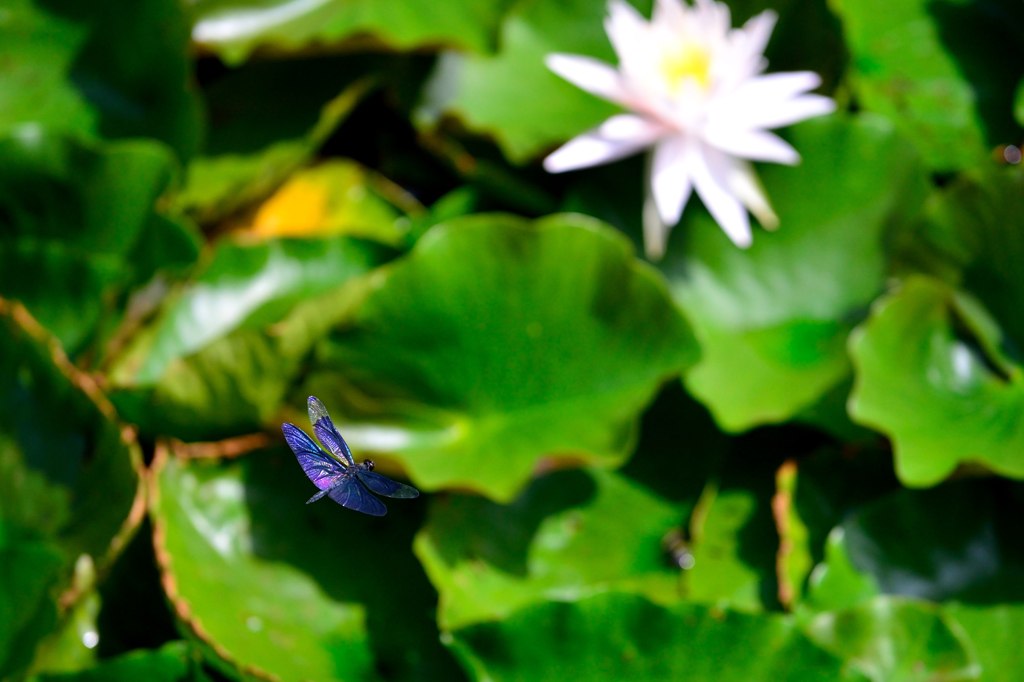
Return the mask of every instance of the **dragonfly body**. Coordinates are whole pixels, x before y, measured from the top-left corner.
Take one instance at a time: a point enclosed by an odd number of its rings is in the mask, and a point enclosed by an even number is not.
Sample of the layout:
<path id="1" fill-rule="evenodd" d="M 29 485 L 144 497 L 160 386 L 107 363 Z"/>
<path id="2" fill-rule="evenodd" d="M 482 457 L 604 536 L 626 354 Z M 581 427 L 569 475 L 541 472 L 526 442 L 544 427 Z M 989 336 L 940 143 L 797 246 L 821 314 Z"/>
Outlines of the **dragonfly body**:
<path id="1" fill-rule="evenodd" d="M 308 400 L 308 412 L 315 434 L 327 451 L 302 430 L 290 423 L 282 424 L 282 430 L 288 443 L 303 470 L 320 491 L 307 501 L 307 505 L 327 496 L 345 507 L 376 516 L 383 516 L 386 512 L 386 506 L 369 491 L 392 498 L 418 498 L 419 492 L 410 486 L 395 482 L 380 474 L 373 472 L 374 464 L 371 459 L 356 464 L 349 448 L 334 426 L 327 411 L 319 400 L 311 396 Z"/>

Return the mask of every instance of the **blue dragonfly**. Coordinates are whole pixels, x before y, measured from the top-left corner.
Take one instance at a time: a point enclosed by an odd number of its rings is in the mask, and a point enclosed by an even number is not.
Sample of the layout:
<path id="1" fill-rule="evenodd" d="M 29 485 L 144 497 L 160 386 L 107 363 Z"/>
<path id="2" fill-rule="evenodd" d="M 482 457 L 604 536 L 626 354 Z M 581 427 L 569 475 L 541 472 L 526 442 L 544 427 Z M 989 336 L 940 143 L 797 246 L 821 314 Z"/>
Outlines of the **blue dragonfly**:
<path id="1" fill-rule="evenodd" d="M 307 505 L 326 496 L 348 508 L 374 516 L 383 516 L 387 512 L 385 505 L 368 491 L 392 498 L 417 498 L 420 492 L 411 486 L 395 482 L 380 474 L 373 472 L 374 464 L 370 459 L 356 465 L 348 446 L 336 429 L 325 407 L 316 397 L 310 396 L 308 400 L 308 413 L 317 439 L 326 447 L 330 454 L 323 449 L 306 433 L 291 423 L 284 423 L 282 427 L 285 438 L 303 470 L 320 491 L 308 500 Z"/>

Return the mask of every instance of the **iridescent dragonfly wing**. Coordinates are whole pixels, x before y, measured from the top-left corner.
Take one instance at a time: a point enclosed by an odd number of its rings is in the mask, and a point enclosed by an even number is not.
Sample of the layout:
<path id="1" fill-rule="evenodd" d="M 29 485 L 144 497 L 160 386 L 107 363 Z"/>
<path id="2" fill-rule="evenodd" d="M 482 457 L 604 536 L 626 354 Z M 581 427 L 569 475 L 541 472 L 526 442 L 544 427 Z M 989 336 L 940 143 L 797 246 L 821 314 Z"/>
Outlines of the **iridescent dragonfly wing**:
<path id="1" fill-rule="evenodd" d="M 310 396 L 307 402 L 310 421 L 313 426 L 315 435 L 325 447 L 337 457 L 341 458 L 350 466 L 355 464 L 350 450 L 344 440 L 336 429 L 324 405 L 315 396 Z"/>
<path id="2" fill-rule="evenodd" d="M 328 493 L 331 499 L 348 508 L 374 516 L 382 516 L 386 514 L 386 508 L 384 504 L 370 493 L 354 476 L 345 476 L 347 477 Z"/>
<path id="3" fill-rule="evenodd" d="M 370 471 L 360 470 L 356 470 L 355 474 L 372 492 L 392 498 L 415 498 L 419 496 L 419 491 L 411 486 L 396 482 L 380 474 Z"/>
<path id="4" fill-rule="evenodd" d="M 286 423 L 281 426 L 286 440 L 295 454 L 302 469 L 314 484 L 322 490 L 335 486 L 347 473 L 344 466 L 324 452 L 307 434 L 293 424 Z"/>

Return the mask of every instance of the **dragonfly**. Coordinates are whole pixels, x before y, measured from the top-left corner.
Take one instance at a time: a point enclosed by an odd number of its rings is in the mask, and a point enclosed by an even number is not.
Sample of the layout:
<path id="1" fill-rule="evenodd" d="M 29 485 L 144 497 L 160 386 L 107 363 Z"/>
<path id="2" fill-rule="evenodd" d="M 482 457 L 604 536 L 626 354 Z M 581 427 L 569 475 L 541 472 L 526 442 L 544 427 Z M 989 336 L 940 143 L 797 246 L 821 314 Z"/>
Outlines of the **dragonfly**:
<path id="1" fill-rule="evenodd" d="M 417 498 L 420 492 L 413 487 L 396 482 L 374 471 L 374 463 L 371 459 L 356 464 L 348 446 L 335 427 L 324 405 L 315 396 L 310 396 L 307 402 L 309 418 L 317 439 L 325 446 L 326 451 L 301 429 L 290 423 L 283 423 L 282 428 L 285 438 L 305 473 L 320 491 L 308 500 L 307 505 L 326 496 L 345 507 L 374 516 L 386 515 L 386 506 L 370 492 L 393 498 Z"/>

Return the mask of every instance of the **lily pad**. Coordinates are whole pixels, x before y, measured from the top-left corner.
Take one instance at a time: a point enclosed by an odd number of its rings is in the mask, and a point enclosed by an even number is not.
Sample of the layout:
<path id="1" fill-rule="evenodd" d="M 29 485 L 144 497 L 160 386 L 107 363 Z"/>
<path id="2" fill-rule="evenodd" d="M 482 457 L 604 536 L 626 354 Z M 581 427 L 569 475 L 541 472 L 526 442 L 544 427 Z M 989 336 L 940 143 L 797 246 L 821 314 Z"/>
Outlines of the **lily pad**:
<path id="1" fill-rule="evenodd" d="M 670 280 L 673 294 L 685 309 L 705 352 L 700 362 L 686 373 L 687 388 L 709 408 L 724 429 L 737 432 L 759 424 L 784 421 L 806 409 L 849 374 L 844 342 L 854 320 L 882 289 L 887 265 L 883 244 L 888 226 L 904 217 L 913 217 L 927 193 L 926 177 L 914 151 L 885 120 L 870 116 L 850 117 L 836 116 L 795 125 L 789 137 L 805 159 L 798 167 L 767 166 L 762 170 L 765 186 L 781 221 L 777 232 L 757 232 L 751 249 L 738 250 L 704 211 L 690 211 L 674 232 L 663 268 Z"/>
<path id="2" fill-rule="evenodd" d="M 155 650 L 140 650 L 127 653 L 112 659 L 108 659 L 93 667 L 73 673 L 55 674 L 43 674 L 34 679 L 40 682 L 133 682 L 140 680 L 155 682 L 199 682 L 204 678 L 195 676 L 193 672 L 198 665 L 195 659 L 196 654 L 185 641 L 172 641 Z"/>
<path id="3" fill-rule="evenodd" d="M 501 622 L 476 624 L 453 633 L 453 648 L 478 680 L 533 680 L 539 682 L 579 679 L 599 682 L 628 679 L 640 682 L 683 678 L 697 682 L 734 682 L 760 680 L 813 682 L 840 679 L 840 661 L 810 643 L 796 628 L 792 620 L 780 615 L 747 615 L 688 604 L 669 607 L 658 606 L 636 595 L 610 592 L 573 603 L 550 603 L 526 607 Z"/>
<path id="4" fill-rule="evenodd" d="M 420 114 L 421 121 L 428 124 L 447 112 L 456 115 L 471 129 L 493 134 L 507 157 L 515 163 L 524 163 L 542 151 L 597 124 L 618 110 L 616 106 L 588 94 L 552 73 L 544 64 L 544 56 L 555 51 L 589 55 L 611 63 L 616 61 L 602 23 L 607 11 L 604 3 L 578 0 L 551 4 L 542 0 L 526 0 L 515 5 L 502 20 L 498 54 L 464 55 L 450 51 L 442 56 L 428 86 Z M 649 11 L 651 3 L 641 1 L 642 9 Z"/>
<path id="5" fill-rule="evenodd" d="M 135 261 L 133 250 L 163 227 L 153 205 L 170 180 L 172 158 L 164 146 L 148 141 L 130 141 L 105 145 L 81 142 L 39 129 L 22 131 L 0 140 L 0 206 L 8 219 L 0 246 L 0 295 L 19 300 L 49 329 L 54 332 L 70 353 L 81 349 L 107 312 L 103 301 L 114 301 L 130 285 L 143 282 L 153 274 L 151 260 Z"/>
<path id="6" fill-rule="evenodd" d="M 925 682 L 938 679 L 959 680 L 977 679 L 980 669 L 971 649 L 970 641 L 957 622 L 936 605 L 887 596 L 878 596 L 846 610 L 821 613 L 806 624 L 805 631 L 810 639 L 846 662 L 844 670 L 849 674 L 856 673 L 873 682 Z"/>
<path id="7" fill-rule="evenodd" d="M 424 5 L 413 0 L 274 0 L 268 3 L 249 0 L 200 0 L 191 5 L 195 23 L 192 30 L 193 41 L 219 54 L 227 63 L 237 64 L 243 61 L 257 48 L 269 49 L 279 52 L 295 52 L 312 45 L 332 45 L 365 42 L 402 50 L 442 45 L 485 51 L 493 44 L 496 26 L 509 0 L 450 0 Z"/>
<path id="8" fill-rule="evenodd" d="M 357 450 L 368 446 L 394 453 L 418 485 L 430 490 L 453 486 L 469 487 L 499 501 L 510 501 L 525 485 L 541 459 L 553 454 L 581 463 L 613 468 L 623 462 L 635 443 L 638 415 L 660 384 L 694 361 L 697 352 L 690 330 L 654 271 L 633 258 L 630 243 L 606 225 L 578 216 L 553 216 L 533 223 L 508 215 L 482 215 L 455 219 L 431 229 L 408 255 L 376 274 L 373 287 L 321 346 L 304 395 L 318 395 L 336 414 L 336 421 L 361 420 L 359 430 L 340 429 Z M 391 435 L 385 440 L 360 437 L 359 431 Z"/>
<path id="9" fill-rule="evenodd" d="M 1013 83 L 1020 77 L 1019 58 L 1014 59 L 1005 50 L 1021 51 L 1010 29 L 1012 22 L 1000 17 L 1000 11 L 1014 13 L 1013 3 L 1006 3 L 1006 10 L 985 9 L 982 3 L 956 2 L 929 3 L 922 0 L 901 0 L 893 4 L 871 0 L 834 0 L 832 6 L 839 14 L 852 55 L 852 64 L 858 101 L 867 109 L 886 115 L 914 142 L 931 168 L 942 170 L 970 168 L 982 163 L 986 154 L 986 119 L 997 119 L 988 124 L 1004 131 L 1010 120 Z M 985 117 L 980 109 L 987 91 L 1000 92 L 1005 101 L 998 112 Z M 962 64 L 957 53 L 980 64 Z M 991 43 L 991 51 L 982 47 Z"/>
<path id="10" fill-rule="evenodd" d="M 17 126 L 26 124 L 52 127 L 89 134 L 95 130 L 95 114 L 67 78 L 74 57 L 86 37 L 81 27 L 47 14 L 33 6 L 32 0 L 16 0 L 5 4 L 5 16 L 0 22 L 0 59 L 4 64 L 4 74 L 0 84 L 0 135 L 7 135 Z"/>
<path id="11" fill-rule="evenodd" d="M 981 675 L 977 678 L 978 682 L 1012 682 L 1024 664 L 1024 651 L 1020 646 L 1019 632 L 1024 631 L 1024 606 L 1016 603 L 987 606 L 953 604 L 946 610 L 966 633 L 974 646 L 981 669 Z"/>
<path id="12" fill-rule="evenodd" d="M 856 382 L 850 401 L 850 414 L 855 420 L 888 434 L 893 441 L 897 473 L 904 485 L 932 486 L 950 475 L 960 463 L 976 462 L 1006 476 L 1024 478 L 1024 370 L 1001 353 L 1002 335 L 997 324 L 975 300 L 934 279 L 916 276 L 908 278 L 899 289 L 876 302 L 870 319 L 851 336 L 850 349 L 856 369 Z"/>
<path id="13" fill-rule="evenodd" d="M 454 663 L 439 644 L 433 613 L 435 596 L 409 548 L 421 514 L 416 501 L 390 503 L 390 513 L 384 518 L 362 516 L 327 501 L 308 506 L 304 504 L 312 487 L 286 448 L 252 452 L 237 460 L 217 461 L 161 458 L 156 477 L 158 492 L 153 501 L 154 534 L 163 585 L 188 636 L 203 644 L 212 660 L 225 670 L 288 681 L 375 680 L 375 653 L 388 663 L 394 679 L 458 679 Z"/>
<path id="14" fill-rule="evenodd" d="M 162 0 L 126 5 L 118 0 L 100 0 L 84 3 L 73 0 L 39 0 L 40 6 L 59 17 L 80 25 L 88 35 L 72 67 L 71 79 L 99 115 L 98 126 L 100 134 L 107 138 L 153 137 L 171 146 L 182 160 L 186 160 L 198 152 L 205 123 L 189 55 L 188 25 L 184 6 L 175 0 Z"/>
<path id="15" fill-rule="evenodd" d="M 364 77 L 349 85 L 338 95 L 323 106 L 317 121 L 304 136 L 293 139 L 278 140 L 263 149 L 245 154 L 224 154 L 198 157 L 189 162 L 184 186 L 173 197 L 174 210 L 186 213 L 201 224 L 213 224 L 269 196 L 296 171 L 308 163 L 316 152 L 373 86 L 373 81 Z"/>
<path id="16" fill-rule="evenodd" d="M 0 556 L 0 675 L 6 677 L 30 665 L 37 642 L 54 630 L 65 610 L 80 600 L 90 584 L 71 584 L 75 563 L 105 570 L 140 523 L 144 510 L 140 478 L 141 456 L 132 432 L 121 428 L 111 407 L 91 379 L 77 372 L 60 350 L 58 343 L 35 322 L 22 307 L 0 299 Z"/>
<path id="17" fill-rule="evenodd" d="M 276 412 L 305 355 L 329 329 L 331 308 L 345 305 L 344 286 L 386 260 L 392 253 L 381 245 L 346 237 L 323 239 L 275 239 L 254 242 L 246 238 L 225 239 L 217 245 L 197 275 L 174 296 L 152 326 L 138 334 L 134 342 L 114 364 L 108 374 L 117 391 L 111 395 L 117 406 L 150 434 L 169 434 L 188 440 L 214 439 L 257 429 Z"/>
<path id="18" fill-rule="evenodd" d="M 903 490 L 865 506 L 842 524 L 845 542 L 852 564 L 875 581 L 882 592 L 940 601 L 956 599 L 969 603 L 989 603 L 1021 600 L 1024 596 L 1024 532 L 1011 520 L 1024 510 L 1024 494 L 1020 485 L 997 480 L 953 482 L 924 491 Z"/>
<path id="19" fill-rule="evenodd" d="M 510 505 L 499 505 L 481 498 L 461 495 L 435 499 L 427 525 L 418 533 L 414 548 L 440 595 L 438 622 L 442 630 L 454 630 L 479 622 L 504 619 L 525 605 L 545 601 L 576 601 L 609 589 L 640 594 L 657 603 L 670 604 L 679 600 L 681 594 L 680 573 L 666 560 L 661 539 L 681 522 L 681 509 L 645 491 L 616 474 L 597 470 L 555 472 L 537 480 Z"/>

